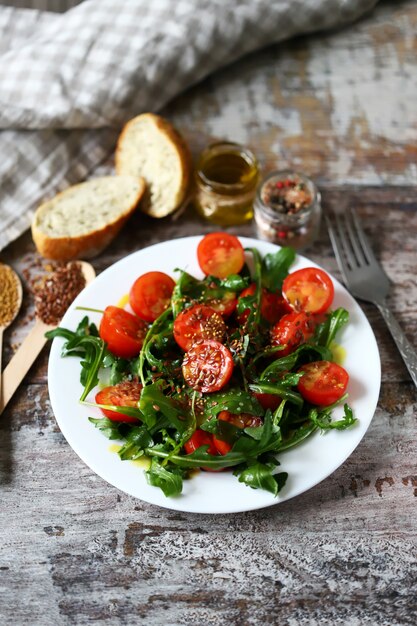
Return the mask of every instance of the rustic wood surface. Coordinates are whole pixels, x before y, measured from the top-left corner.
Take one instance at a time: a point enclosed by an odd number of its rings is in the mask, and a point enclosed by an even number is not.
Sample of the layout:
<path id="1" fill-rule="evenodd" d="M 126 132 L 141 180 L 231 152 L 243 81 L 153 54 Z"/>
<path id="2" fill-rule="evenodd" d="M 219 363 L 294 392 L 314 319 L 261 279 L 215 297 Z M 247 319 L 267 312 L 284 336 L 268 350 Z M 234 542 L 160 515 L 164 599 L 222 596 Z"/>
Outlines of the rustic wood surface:
<path id="1" fill-rule="evenodd" d="M 378 408 L 367 435 L 351 457 L 328 479 L 292 501 L 251 513 L 215 516 L 178 513 L 152 506 L 121 493 L 93 474 L 69 447 L 56 425 L 47 392 L 48 349 L 44 350 L 0 420 L 1 537 L 0 564 L 0 625 L 117 624 L 186 625 L 337 624 L 396 626 L 417 624 L 416 512 L 417 478 L 416 392 L 385 325 L 372 305 L 363 305 L 378 340 L 382 362 L 382 387 Z M 292 165 L 314 176 L 321 189 L 325 209 L 355 206 L 375 249 L 393 283 L 390 304 L 412 343 L 417 344 L 417 268 L 416 139 L 417 133 L 416 2 L 382 2 L 368 18 L 341 32 L 295 40 L 266 50 L 242 60 L 188 91 L 163 112 L 182 128 L 196 151 L 211 137 L 226 137 L 252 145 L 265 170 Z M 92 263 L 98 273 L 123 256 L 152 243 L 213 230 L 189 209 L 181 215 L 158 222 L 137 214 L 109 249 Z M 25 278 L 37 259 L 29 233 L 4 250 L 0 259 L 12 265 Z M 5 337 L 4 365 L 31 326 L 32 300 L 26 287 L 23 310 Z M 306 254 L 339 277 L 324 227 L 317 243 Z M 253 225 L 231 229 L 239 235 L 253 235 Z"/>

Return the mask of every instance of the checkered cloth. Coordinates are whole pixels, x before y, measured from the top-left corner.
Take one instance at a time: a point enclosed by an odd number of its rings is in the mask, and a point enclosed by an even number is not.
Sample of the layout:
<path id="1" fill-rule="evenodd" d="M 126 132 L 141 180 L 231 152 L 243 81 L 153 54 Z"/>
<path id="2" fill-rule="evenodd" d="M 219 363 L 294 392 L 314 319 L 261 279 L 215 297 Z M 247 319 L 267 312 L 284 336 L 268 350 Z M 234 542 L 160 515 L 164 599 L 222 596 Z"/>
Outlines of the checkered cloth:
<path id="1" fill-rule="evenodd" d="M 77 0 L 36 0 L 40 10 L 15 7 L 35 4 L 21 1 L 0 9 L 0 250 L 29 227 L 34 208 L 46 197 L 89 176 L 111 153 L 121 126 L 128 119 L 144 111 L 156 111 L 183 90 L 220 67 L 255 49 L 284 40 L 296 34 L 312 32 L 351 22 L 376 4 L 376 0 L 87 0 L 79 5 Z"/>

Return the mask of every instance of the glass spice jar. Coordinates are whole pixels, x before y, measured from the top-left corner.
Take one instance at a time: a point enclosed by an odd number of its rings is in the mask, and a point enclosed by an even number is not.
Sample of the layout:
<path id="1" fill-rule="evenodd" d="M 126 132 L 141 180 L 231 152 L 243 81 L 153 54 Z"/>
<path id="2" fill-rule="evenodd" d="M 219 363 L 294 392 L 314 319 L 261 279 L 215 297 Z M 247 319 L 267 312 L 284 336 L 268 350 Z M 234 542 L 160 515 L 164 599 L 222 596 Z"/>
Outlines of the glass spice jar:
<path id="1" fill-rule="evenodd" d="M 315 184 L 308 177 L 301 173 L 287 170 L 270 173 L 258 187 L 255 203 L 255 220 L 259 238 L 281 245 L 287 245 L 299 250 L 307 247 L 312 244 L 318 233 L 321 216 L 321 195 Z"/>
<path id="2" fill-rule="evenodd" d="M 195 174 L 195 205 L 198 212 L 209 221 L 222 226 L 238 225 L 250 221 L 253 217 L 253 206 L 259 175 L 257 160 L 252 152 L 239 144 L 228 142 L 220 142 L 211 145 L 203 151 L 197 163 Z"/>

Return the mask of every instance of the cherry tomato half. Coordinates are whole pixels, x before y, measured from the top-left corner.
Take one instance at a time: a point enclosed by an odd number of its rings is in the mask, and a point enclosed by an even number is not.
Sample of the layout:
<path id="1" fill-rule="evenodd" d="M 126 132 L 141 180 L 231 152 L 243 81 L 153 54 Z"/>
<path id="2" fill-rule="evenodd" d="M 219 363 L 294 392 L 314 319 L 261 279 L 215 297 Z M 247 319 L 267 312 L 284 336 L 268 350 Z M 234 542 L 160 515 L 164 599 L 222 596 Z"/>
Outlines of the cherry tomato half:
<path id="1" fill-rule="evenodd" d="M 125 381 L 113 386 L 109 386 L 104 388 L 96 394 L 95 401 L 97 404 L 108 405 L 112 405 L 124 407 L 137 407 L 139 402 L 142 388 L 141 384 L 137 382 L 133 382 Z M 132 423 L 138 423 L 137 419 L 112 410 L 104 409 L 101 408 L 102 413 L 112 421 Z"/>
<path id="2" fill-rule="evenodd" d="M 284 298 L 281 295 L 273 293 L 262 287 L 261 302 L 261 316 L 271 324 L 275 324 L 282 316 L 291 310 Z M 255 294 L 256 287 L 255 283 L 253 283 L 241 292 L 239 298 L 243 298 Z M 247 309 L 237 317 L 240 324 L 244 324 L 249 316 L 249 310 Z"/>
<path id="3" fill-rule="evenodd" d="M 298 383 L 298 389 L 304 399 L 312 404 L 322 406 L 329 406 L 341 398 L 345 393 L 349 380 L 349 376 L 345 369 L 335 363 L 328 361 L 317 361 L 305 365 L 299 370 L 305 373 L 300 379 Z"/>
<path id="4" fill-rule="evenodd" d="M 177 317 L 174 322 L 173 329 L 174 338 L 180 347 L 186 351 L 190 349 L 195 342 L 207 339 L 223 340 L 226 330 L 226 326 L 221 316 L 213 309 L 206 305 L 196 304 L 182 311 Z"/>
<path id="5" fill-rule="evenodd" d="M 115 355 L 124 358 L 131 358 L 138 355 L 142 346 L 148 327 L 145 321 L 118 307 L 112 306 L 108 306 L 105 310 L 100 325 L 99 332 L 100 336 L 107 344 L 108 349 Z"/>
<path id="6" fill-rule="evenodd" d="M 266 393 L 254 393 L 254 395 L 264 410 L 270 409 L 271 411 L 275 411 L 281 403 L 282 399 L 278 395 Z M 278 353 L 278 358 L 282 354 Z"/>
<path id="7" fill-rule="evenodd" d="M 134 312 L 143 319 L 149 322 L 155 321 L 169 306 L 175 283 L 173 279 L 165 273 L 156 271 L 152 271 L 144 274 L 137 279 L 130 290 L 129 299 L 130 304 Z"/>
<path id="8" fill-rule="evenodd" d="M 228 318 L 235 311 L 237 303 L 237 299 L 234 292 L 227 292 L 220 298 L 209 298 L 205 300 L 205 303 L 218 313 L 224 318 Z"/>
<path id="9" fill-rule="evenodd" d="M 196 429 L 191 437 L 184 445 L 185 450 L 189 455 L 199 448 L 204 445 L 209 445 L 208 453 L 213 455 L 217 455 L 217 451 L 213 443 L 212 435 L 211 434 L 200 429 Z"/>
<path id="10" fill-rule="evenodd" d="M 206 275 L 212 275 L 218 278 L 225 278 L 230 275 L 239 273 L 243 267 L 244 263 L 244 250 L 238 238 L 227 233 L 219 232 L 207 234 L 200 242 L 197 249 L 197 256 L 200 267 Z"/>
<path id="11" fill-rule="evenodd" d="M 238 428 L 244 429 L 244 428 L 261 426 L 263 422 L 261 418 L 247 413 L 235 414 L 225 410 L 220 412 L 217 419 L 228 422 Z M 232 449 L 232 445 L 228 442 L 224 441 L 213 435 L 213 441 L 217 452 L 223 455 L 227 454 Z"/>
<path id="12" fill-rule="evenodd" d="M 283 283 L 282 294 L 292 309 L 296 311 L 302 311 L 317 314 L 325 312 L 330 306 L 334 297 L 334 287 L 331 279 L 326 272 L 317 268 L 309 267 L 293 272 L 286 277 Z"/>
<path id="13" fill-rule="evenodd" d="M 198 428 L 193 434 L 189 440 L 184 444 L 185 451 L 189 454 L 193 453 L 197 449 L 204 445 L 208 445 L 209 447 L 207 451 L 210 455 L 218 456 L 217 450 L 214 444 L 212 435 Z M 212 472 L 223 471 L 221 470 L 212 469 L 207 467 L 200 468 L 206 471 Z"/>
<path id="14" fill-rule="evenodd" d="M 283 346 L 283 350 L 279 352 L 279 357 L 288 355 L 292 352 L 300 345 L 313 335 L 314 329 L 314 324 L 311 316 L 303 312 L 293 312 L 285 315 L 275 324 L 271 330 L 271 343 L 275 346 Z"/>
<path id="15" fill-rule="evenodd" d="M 189 386 L 198 391 L 205 393 L 210 393 L 218 391 L 226 385 L 230 379 L 233 371 L 233 359 L 231 354 L 227 347 L 217 341 L 211 340 L 206 340 L 199 343 L 195 343 L 189 351 L 185 354 L 182 366 L 182 370 L 185 381 Z"/>

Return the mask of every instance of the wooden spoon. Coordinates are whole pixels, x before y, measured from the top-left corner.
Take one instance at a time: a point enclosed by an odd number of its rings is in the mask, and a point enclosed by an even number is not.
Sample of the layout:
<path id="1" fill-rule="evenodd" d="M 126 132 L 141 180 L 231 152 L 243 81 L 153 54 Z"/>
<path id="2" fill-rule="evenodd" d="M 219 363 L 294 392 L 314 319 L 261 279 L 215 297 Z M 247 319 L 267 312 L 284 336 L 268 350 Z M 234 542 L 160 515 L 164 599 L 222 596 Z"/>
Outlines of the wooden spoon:
<path id="1" fill-rule="evenodd" d="M 48 330 L 53 330 L 57 326 L 45 324 L 42 320 L 37 318 L 35 323 L 31 330 L 3 372 L 3 384 L 0 390 L 0 414 L 1 414 L 42 349 L 47 340 L 45 334 Z M 95 271 L 91 264 L 83 261 L 78 261 L 82 267 L 82 272 L 88 285 L 95 277 Z"/>
<path id="2" fill-rule="evenodd" d="M 15 280 L 15 295 L 16 297 L 13 310 L 7 318 L 7 322 L 0 326 L 0 396 L 1 398 L 2 380 L 2 354 L 3 334 L 5 330 L 9 327 L 16 317 L 20 309 L 22 302 L 23 293 L 22 286 L 20 279 L 16 273 L 11 267 L 4 264 L 0 264 L 8 270 Z"/>

